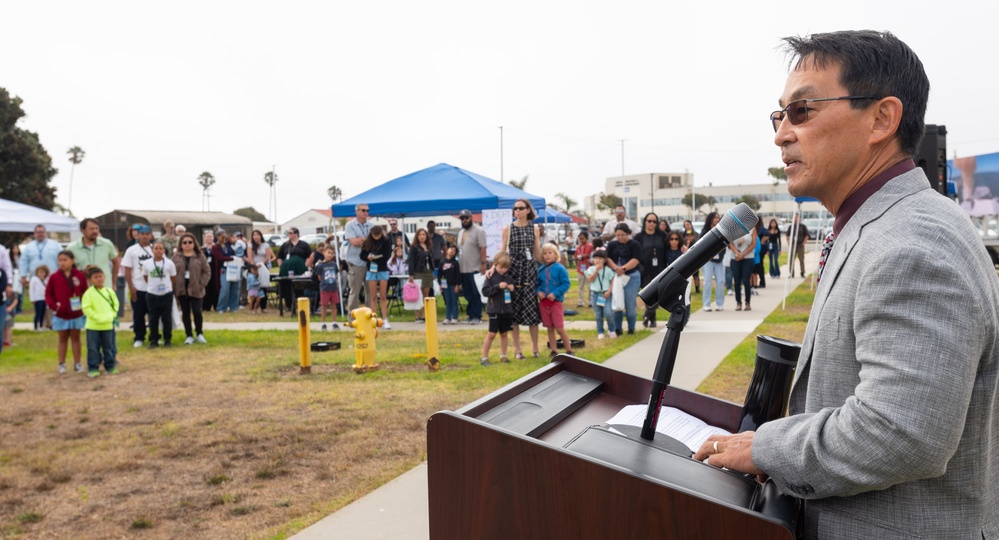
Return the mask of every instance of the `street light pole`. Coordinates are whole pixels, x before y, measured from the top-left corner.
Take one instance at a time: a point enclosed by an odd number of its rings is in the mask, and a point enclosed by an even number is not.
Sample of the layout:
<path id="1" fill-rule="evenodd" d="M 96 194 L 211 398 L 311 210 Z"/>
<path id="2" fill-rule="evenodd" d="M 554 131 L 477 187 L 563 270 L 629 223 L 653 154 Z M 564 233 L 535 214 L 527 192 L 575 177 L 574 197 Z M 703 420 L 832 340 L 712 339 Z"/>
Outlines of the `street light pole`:
<path id="1" fill-rule="evenodd" d="M 503 126 L 499 126 L 500 138 L 500 183 L 505 182 L 504 170 L 503 141 Z"/>

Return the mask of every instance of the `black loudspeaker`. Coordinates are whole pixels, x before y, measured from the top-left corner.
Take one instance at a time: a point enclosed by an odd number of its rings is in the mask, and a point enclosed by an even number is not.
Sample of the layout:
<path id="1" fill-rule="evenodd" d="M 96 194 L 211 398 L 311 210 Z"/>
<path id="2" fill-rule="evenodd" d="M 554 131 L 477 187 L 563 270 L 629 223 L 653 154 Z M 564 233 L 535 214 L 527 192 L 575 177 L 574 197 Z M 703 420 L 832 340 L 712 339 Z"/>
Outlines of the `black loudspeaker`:
<path id="1" fill-rule="evenodd" d="M 946 132 L 946 128 L 942 125 L 926 124 L 925 129 L 925 134 L 914 158 L 915 164 L 923 169 L 933 189 L 947 197 Z"/>

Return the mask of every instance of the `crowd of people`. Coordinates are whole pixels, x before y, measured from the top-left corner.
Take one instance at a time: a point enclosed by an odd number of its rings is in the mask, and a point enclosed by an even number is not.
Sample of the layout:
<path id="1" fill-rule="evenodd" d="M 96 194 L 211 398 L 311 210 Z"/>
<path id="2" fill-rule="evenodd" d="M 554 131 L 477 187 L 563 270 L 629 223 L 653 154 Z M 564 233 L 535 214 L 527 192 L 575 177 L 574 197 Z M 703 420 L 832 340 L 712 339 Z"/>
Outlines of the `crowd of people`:
<path id="1" fill-rule="evenodd" d="M 371 223 L 367 204 L 356 205 L 356 218 L 347 223 L 339 259 L 334 235 L 313 250 L 294 227 L 288 229 L 288 239 L 275 254 L 260 231 L 253 231 L 247 243 L 242 231 L 205 230 L 201 242 L 182 225 L 165 222 L 158 238 L 146 223 L 127 228 L 127 245 L 120 253 L 111 241 L 101 236 L 98 221 L 88 218 L 80 222 L 81 239 L 62 249 L 40 224 L 21 254 L 19 245 L 0 252 L 0 291 L 9 288 L 3 308 L 4 345 L 10 346 L 13 315 L 22 309 L 24 292 L 33 311 L 35 330 L 57 329 L 60 337 L 60 371 L 65 372 L 66 350 L 73 349 L 75 368 L 81 372 L 79 332 L 89 330 L 79 301 L 99 269 L 115 299 L 115 328 L 129 306 L 133 347 L 172 347 L 175 320 L 184 327 L 184 344 L 207 343 L 203 329 L 204 311 L 229 313 L 244 309 L 265 314 L 273 264 L 278 266 L 279 301 L 294 313 L 293 278 L 310 275 L 323 330 L 328 330 L 327 317 L 331 315 L 332 330 L 339 329 L 337 313 L 351 313 L 365 297 L 367 306 L 384 320 L 384 327 L 389 330 L 389 298 L 408 283 L 423 296 L 442 294 L 445 308 L 444 325 L 482 323 L 485 309 L 491 334 L 501 333 L 501 346 L 510 332 L 516 359 L 526 358 L 520 339 L 520 327 L 528 327 L 531 357 L 540 357 L 539 330 L 542 325 L 548 330 L 548 348 L 554 352 L 559 337 L 567 351 L 573 351 L 564 327 L 563 305 L 569 282 L 563 251 L 575 262 L 579 291 L 576 308 L 593 308 L 600 339 L 636 332 L 638 291 L 684 253 L 702 235 L 718 224 L 719 216 L 712 212 L 699 235 L 688 220 L 675 230 L 653 212 L 643 216 L 641 225 L 629 219 L 622 205 L 592 240 L 586 229 L 561 248 L 557 234 L 533 223 L 536 213 L 530 202 L 521 198 L 512 208 L 512 223 L 503 230 L 501 251 L 508 262 L 501 281 L 489 283 L 498 271 L 496 256 L 490 266 L 486 251 L 486 233 L 466 209 L 459 214 L 461 227 L 450 244 L 431 221 L 409 240 L 393 218 L 386 227 Z M 765 287 L 764 263 L 769 255 L 770 277 L 779 277 L 780 227 L 774 220 L 737 240 L 704 267 L 704 310 L 723 310 L 725 291 L 736 296 L 737 310 L 750 310 L 755 287 Z M 657 326 L 656 309 L 645 307 L 641 323 L 649 329 Z M 809 237 L 806 227 L 797 225 L 795 257 Z M 79 273 L 68 272 L 61 262 L 66 256 Z M 466 318 L 461 322 L 459 298 L 464 298 Z M 416 322 L 426 322 L 422 309 L 416 309 Z M 488 365 L 488 345 L 481 360 Z M 699 276 L 695 273 L 694 286 L 700 288 Z M 50 297 L 57 289 L 64 298 Z M 507 358 L 504 344 L 501 359 Z"/>

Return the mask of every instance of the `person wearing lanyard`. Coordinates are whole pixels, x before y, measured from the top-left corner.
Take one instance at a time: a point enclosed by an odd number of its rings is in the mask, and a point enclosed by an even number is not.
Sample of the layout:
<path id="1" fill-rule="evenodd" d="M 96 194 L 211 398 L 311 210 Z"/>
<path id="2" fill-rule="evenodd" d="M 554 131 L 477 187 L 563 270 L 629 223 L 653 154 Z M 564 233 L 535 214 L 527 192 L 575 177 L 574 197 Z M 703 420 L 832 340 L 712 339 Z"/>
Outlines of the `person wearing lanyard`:
<path id="1" fill-rule="evenodd" d="M 203 302 L 211 276 L 211 269 L 206 257 L 198 245 L 193 234 L 184 233 L 180 236 L 179 247 L 171 259 L 177 269 L 177 277 L 175 281 L 174 291 L 181 308 L 182 318 L 186 336 L 184 344 L 189 345 L 195 343 L 207 343 L 203 333 Z M 192 313 L 194 324 L 193 333 L 191 323 Z"/>
<path id="2" fill-rule="evenodd" d="M 146 321 L 148 304 L 146 299 L 147 291 L 147 282 L 143 279 L 142 264 L 146 261 L 153 258 L 153 252 L 150 246 L 152 234 L 151 229 L 147 226 L 141 225 L 134 229 L 137 243 L 126 249 L 122 261 L 127 285 L 129 289 L 129 296 L 132 312 L 132 325 L 134 336 L 133 346 L 137 348 L 142 346 L 145 339 L 147 330 Z"/>
<path id="3" fill-rule="evenodd" d="M 624 301 L 625 310 L 614 312 L 615 330 L 618 335 L 623 334 L 623 321 L 626 314 L 628 323 L 628 334 L 634 334 L 636 319 L 636 304 L 640 283 L 639 260 L 641 256 L 641 247 L 631 236 L 631 228 L 625 223 L 619 223 L 614 230 L 615 240 L 611 241 L 607 247 L 608 257 L 607 264 L 616 274 L 619 280 L 627 276 L 627 282 L 623 283 Z"/>
<path id="4" fill-rule="evenodd" d="M 87 288 L 87 281 L 85 275 L 75 267 L 75 256 L 72 251 L 64 250 L 58 256 L 58 271 L 52 274 L 46 286 L 46 305 L 54 312 L 52 324 L 54 330 L 58 332 L 58 348 L 59 374 L 66 373 L 65 363 L 68 344 L 72 343 L 72 350 L 76 372 L 82 372 L 80 331 L 85 328 L 85 317 L 82 311 L 82 297 Z"/>
<path id="5" fill-rule="evenodd" d="M 37 268 L 43 264 L 52 272 L 58 267 L 57 257 L 61 249 L 58 242 L 47 237 L 47 231 L 44 225 L 37 225 L 34 230 L 34 242 L 27 244 L 18 265 L 23 287 L 27 287 Z"/>
<path id="6" fill-rule="evenodd" d="M 644 287 L 656 277 L 666 268 L 665 251 L 667 247 L 666 242 L 666 236 L 658 227 L 659 219 L 655 213 L 648 213 L 643 220 L 643 230 L 635 235 L 634 239 L 641 247 L 641 286 Z M 646 306 L 643 318 L 643 326 L 653 328 L 657 327 L 656 314 L 656 307 L 650 307 Z"/>
<path id="7" fill-rule="evenodd" d="M 150 340 L 148 348 L 153 349 L 159 346 L 160 333 L 159 326 L 162 320 L 164 347 L 170 347 L 172 338 L 173 278 L 178 274 L 173 261 L 164 257 L 166 250 L 162 242 L 157 240 L 152 246 L 153 258 L 145 260 L 142 264 L 142 276 L 146 279 L 147 289 L 146 297 L 150 327 Z"/>

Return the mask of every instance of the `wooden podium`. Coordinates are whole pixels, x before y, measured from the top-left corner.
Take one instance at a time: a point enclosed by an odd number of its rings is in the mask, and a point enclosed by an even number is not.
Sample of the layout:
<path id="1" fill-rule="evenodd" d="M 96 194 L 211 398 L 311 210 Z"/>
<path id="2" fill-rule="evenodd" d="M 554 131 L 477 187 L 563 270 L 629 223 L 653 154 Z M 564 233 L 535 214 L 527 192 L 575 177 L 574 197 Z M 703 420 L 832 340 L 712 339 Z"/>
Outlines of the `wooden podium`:
<path id="1" fill-rule="evenodd" d="M 661 454 L 644 446 L 638 457 L 598 459 L 566 447 L 590 426 L 604 424 L 624 406 L 647 403 L 653 382 L 568 355 L 558 355 L 552 363 L 458 410 L 435 413 L 428 422 L 428 468 L 430 535 L 431 539 L 629 539 L 634 538 L 793 539 L 795 527 L 791 500 L 780 495 L 755 496 L 747 506 L 702 493 L 697 482 L 677 485 L 665 474 L 648 474 L 658 466 L 650 458 Z M 733 432 L 738 431 L 742 406 L 669 386 L 664 403 L 698 417 L 708 423 Z M 716 480 L 747 483 L 745 478 L 684 458 L 679 458 L 688 476 L 704 474 L 704 486 L 718 487 Z"/>

